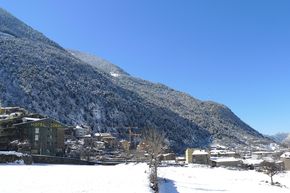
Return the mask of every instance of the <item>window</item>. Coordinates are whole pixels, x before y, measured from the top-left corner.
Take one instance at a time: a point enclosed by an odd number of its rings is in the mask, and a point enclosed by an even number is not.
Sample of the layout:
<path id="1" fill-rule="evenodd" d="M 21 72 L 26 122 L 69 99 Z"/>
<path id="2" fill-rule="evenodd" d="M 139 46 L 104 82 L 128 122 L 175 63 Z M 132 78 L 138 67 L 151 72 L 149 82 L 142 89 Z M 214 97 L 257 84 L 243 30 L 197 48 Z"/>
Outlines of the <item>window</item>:
<path id="1" fill-rule="evenodd" d="M 35 128 L 35 134 L 39 134 L 39 128 Z"/>
<path id="2" fill-rule="evenodd" d="M 39 139 L 39 135 L 37 133 L 35 136 L 35 141 L 38 141 Z"/>

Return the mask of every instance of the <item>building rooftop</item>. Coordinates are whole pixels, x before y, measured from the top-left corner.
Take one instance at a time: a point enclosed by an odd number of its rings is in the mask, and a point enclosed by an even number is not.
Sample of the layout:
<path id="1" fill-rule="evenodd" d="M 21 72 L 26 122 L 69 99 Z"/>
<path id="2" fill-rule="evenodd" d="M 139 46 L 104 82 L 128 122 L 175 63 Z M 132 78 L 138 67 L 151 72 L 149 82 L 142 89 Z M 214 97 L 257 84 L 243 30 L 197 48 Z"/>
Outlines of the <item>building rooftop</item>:
<path id="1" fill-rule="evenodd" d="M 280 158 L 285 158 L 290 159 L 290 152 L 286 152 L 280 156 L 282 157 Z"/>
<path id="2" fill-rule="evenodd" d="M 34 118 L 28 117 L 24 117 L 22 118 L 23 122 L 37 121 L 41 119 L 39 118 Z"/>
<path id="3" fill-rule="evenodd" d="M 193 155 L 209 155 L 207 154 L 209 153 L 204 150 L 194 150 L 192 154 Z"/>
<path id="4" fill-rule="evenodd" d="M 223 154 L 227 155 L 232 154 L 236 154 L 236 152 L 223 150 L 211 150 L 210 153 L 213 154 Z"/>
<path id="5" fill-rule="evenodd" d="M 113 136 L 109 133 L 95 133 L 95 136 L 98 137 L 111 137 Z"/>

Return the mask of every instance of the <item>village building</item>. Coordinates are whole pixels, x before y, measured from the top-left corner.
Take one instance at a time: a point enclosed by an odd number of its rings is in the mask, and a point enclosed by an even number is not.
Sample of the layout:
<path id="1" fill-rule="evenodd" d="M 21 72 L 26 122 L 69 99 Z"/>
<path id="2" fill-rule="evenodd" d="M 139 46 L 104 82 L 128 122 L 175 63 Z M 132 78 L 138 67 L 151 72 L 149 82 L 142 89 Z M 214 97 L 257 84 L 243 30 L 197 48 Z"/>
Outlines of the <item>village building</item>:
<path id="1" fill-rule="evenodd" d="M 275 153 L 276 152 L 266 151 L 255 151 L 257 152 L 252 152 L 252 158 L 256 159 L 260 159 L 268 157 L 272 157 Z"/>
<path id="2" fill-rule="evenodd" d="M 290 152 L 285 152 L 285 153 L 280 156 L 282 157 L 280 157 L 284 164 L 285 171 L 286 170 L 288 170 L 289 172 L 290 168 Z"/>
<path id="3" fill-rule="evenodd" d="M 217 144 L 212 144 L 210 147 L 211 150 L 226 150 L 229 149 L 225 146 Z"/>
<path id="4" fill-rule="evenodd" d="M 66 126 L 52 119 L 44 117 L 40 115 L 27 113 L 27 111 L 17 107 L 7 107 L 5 108 L 0 108 L 0 112 L 4 115 L 9 115 L 8 118 L 0 120 L 0 150 L 11 150 L 11 148 L 18 148 L 13 150 L 23 150 L 19 146 L 25 141 L 26 146 L 30 147 L 25 149 L 26 154 L 27 153 L 45 155 L 58 156 L 63 155 L 64 149 L 64 130 Z"/>
<path id="5" fill-rule="evenodd" d="M 209 153 L 207 151 L 198 149 L 197 149 L 190 148 L 186 149 L 185 155 L 186 163 L 190 163 L 205 164 L 209 164 Z"/>
<path id="6" fill-rule="evenodd" d="M 30 143 L 31 147 L 31 153 L 34 154 L 59 156 L 63 155 L 64 147 L 64 132 L 65 126 L 58 122 L 49 118 L 42 118 L 44 119 L 34 120 L 16 124 L 13 125 L 18 131 L 21 135 L 18 137 L 22 140 L 28 139 Z"/>
<path id="7" fill-rule="evenodd" d="M 161 156 L 161 160 L 164 161 L 171 161 L 176 160 L 176 155 L 173 153 L 165 153 L 167 154 L 162 154 Z"/>
<path id="8" fill-rule="evenodd" d="M 208 152 L 204 150 L 195 149 L 192 154 L 192 163 L 201 164 L 209 164 L 209 161 L 210 157 Z"/>
<path id="9" fill-rule="evenodd" d="M 182 164 L 187 163 L 186 158 L 183 156 L 178 156 L 178 158 L 177 156 L 175 160 L 176 162 L 177 163 Z"/>
<path id="10" fill-rule="evenodd" d="M 250 157 L 246 157 L 248 158 L 243 158 L 242 163 L 243 163 L 243 167 L 247 169 L 252 169 L 259 168 L 261 164 L 264 160 L 260 159 L 254 159 Z"/>
<path id="11" fill-rule="evenodd" d="M 25 109 L 18 107 L 0 107 L 0 115 L 3 115 L 1 116 L 11 118 L 16 117 L 20 115 L 26 114 L 28 113 Z"/>
<path id="12" fill-rule="evenodd" d="M 239 153 L 231 151 L 225 150 L 221 150 L 213 149 L 215 150 L 211 150 L 210 153 L 210 157 L 230 157 L 239 158 L 241 157 Z"/>
<path id="13" fill-rule="evenodd" d="M 74 129 L 73 127 L 74 132 L 74 136 L 77 138 L 81 138 L 85 137 L 85 136 L 90 134 L 91 133 L 91 129 L 90 128 L 85 126 L 81 126 L 77 125 Z"/>
<path id="14" fill-rule="evenodd" d="M 95 133 L 96 140 L 104 142 L 106 148 L 111 148 L 109 149 L 117 148 L 118 146 L 118 142 L 116 137 L 112 136 L 112 134 L 108 133 Z"/>
<path id="15" fill-rule="evenodd" d="M 130 142 L 126 140 L 121 140 L 120 143 L 122 149 L 127 152 L 130 150 Z"/>

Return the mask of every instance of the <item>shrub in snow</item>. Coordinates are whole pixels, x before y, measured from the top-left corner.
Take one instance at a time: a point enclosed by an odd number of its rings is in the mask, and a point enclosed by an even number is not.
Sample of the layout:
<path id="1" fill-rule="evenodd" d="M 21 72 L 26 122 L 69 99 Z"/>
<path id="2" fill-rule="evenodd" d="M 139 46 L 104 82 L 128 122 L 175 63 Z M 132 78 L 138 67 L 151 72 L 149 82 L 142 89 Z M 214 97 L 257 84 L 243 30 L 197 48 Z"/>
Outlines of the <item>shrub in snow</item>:
<path id="1" fill-rule="evenodd" d="M 261 170 L 271 178 L 271 185 L 275 185 L 274 181 L 273 180 L 273 176 L 274 176 L 284 171 L 283 167 L 281 165 L 274 161 L 263 161 L 261 164 Z"/>

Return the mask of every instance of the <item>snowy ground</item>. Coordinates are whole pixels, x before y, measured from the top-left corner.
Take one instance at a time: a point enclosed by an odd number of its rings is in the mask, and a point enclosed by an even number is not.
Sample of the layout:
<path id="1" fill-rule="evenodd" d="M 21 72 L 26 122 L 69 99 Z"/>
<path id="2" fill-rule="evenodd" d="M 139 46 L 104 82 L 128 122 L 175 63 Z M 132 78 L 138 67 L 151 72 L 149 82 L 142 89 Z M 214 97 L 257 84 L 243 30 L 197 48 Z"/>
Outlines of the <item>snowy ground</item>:
<path id="1" fill-rule="evenodd" d="M 147 178 L 148 174 L 144 172 L 147 168 L 147 164 L 137 164 L 139 165 L 129 164 L 130 165 L 106 166 L 83 166 L 61 165 L 34 165 L 30 166 L 22 165 L 0 165 L 0 193 L 123 193 L 150 193 L 151 191 L 148 185 L 149 183 Z"/>
<path id="2" fill-rule="evenodd" d="M 34 165 L 30 166 L 22 165 L 0 165 L 0 193 L 97 193 L 152 193 L 148 186 L 148 173 L 146 164 L 127 164 L 129 165 L 106 166 L 84 166 L 62 165 Z M 219 193 L 223 192 L 234 193 L 254 192 L 273 193 L 290 193 L 290 172 L 274 177 L 274 181 L 278 181 L 283 185 L 287 186 L 286 188 L 274 187 L 264 182 L 269 181 L 269 177 L 263 174 L 253 171 L 238 171 L 221 168 L 211 168 L 195 165 L 190 165 L 187 167 L 161 167 L 159 171 L 159 178 L 166 178 L 166 180 L 161 182 L 161 189 L 160 193 L 195 193 L 206 192 Z"/>
<path id="3" fill-rule="evenodd" d="M 203 192 L 220 193 L 222 192 L 237 193 L 253 192 L 258 193 L 290 193 L 290 171 L 285 174 L 280 174 L 274 177 L 274 182 L 278 181 L 283 185 L 288 186 L 283 188 L 272 186 L 264 182 L 270 180 L 270 178 L 264 174 L 253 171 L 241 171 L 231 170 L 223 168 L 210 168 L 202 166 L 196 165 L 190 165 L 187 167 L 161 167 L 159 171 L 160 172 L 159 177 L 168 179 L 162 182 L 161 183 L 161 187 L 160 193 L 199 193 Z"/>

